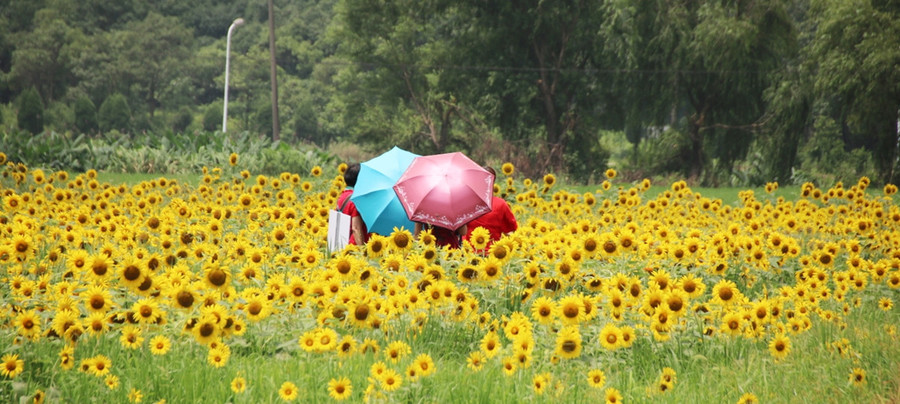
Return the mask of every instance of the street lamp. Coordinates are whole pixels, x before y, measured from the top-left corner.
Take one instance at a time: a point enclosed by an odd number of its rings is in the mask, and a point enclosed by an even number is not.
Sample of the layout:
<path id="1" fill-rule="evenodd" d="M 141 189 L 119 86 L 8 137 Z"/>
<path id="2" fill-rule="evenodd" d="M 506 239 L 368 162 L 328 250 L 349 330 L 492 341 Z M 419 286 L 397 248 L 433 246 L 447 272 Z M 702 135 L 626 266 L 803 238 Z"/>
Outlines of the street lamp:
<path id="1" fill-rule="evenodd" d="M 236 27 L 242 25 L 245 21 L 241 18 L 236 18 L 230 26 L 227 33 L 226 56 L 225 79 L 224 99 L 223 118 L 222 129 L 223 133 L 227 132 L 227 110 L 228 104 L 229 74 L 230 46 L 232 33 Z"/>

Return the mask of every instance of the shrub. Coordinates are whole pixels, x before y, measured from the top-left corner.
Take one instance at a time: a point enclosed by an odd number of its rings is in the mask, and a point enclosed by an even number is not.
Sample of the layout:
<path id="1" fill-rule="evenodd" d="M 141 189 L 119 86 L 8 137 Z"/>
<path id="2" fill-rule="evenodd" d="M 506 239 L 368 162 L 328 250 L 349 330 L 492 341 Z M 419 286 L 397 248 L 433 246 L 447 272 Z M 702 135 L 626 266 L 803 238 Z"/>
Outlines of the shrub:
<path id="1" fill-rule="evenodd" d="M 107 98 L 101 105 L 98 115 L 98 123 L 101 130 L 105 132 L 112 130 L 126 131 L 130 129 L 130 125 L 132 117 L 130 108 L 124 94 L 116 93 Z"/>
<path id="2" fill-rule="evenodd" d="M 202 122 L 202 126 L 203 130 L 211 132 L 217 130 L 221 130 L 220 126 L 222 118 L 223 109 L 223 105 L 220 103 L 214 103 L 207 106 L 204 113 Z"/>
<path id="3" fill-rule="evenodd" d="M 37 134 L 43 132 L 44 120 L 44 110 L 40 96 L 35 88 L 32 87 L 22 92 L 19 97 L 18 102 L 19 110 L 17 120 L 18 127 L 32 134 Z"/>
<path id="4" fill-rule="evenodd" d="M 87 133 L 91 134 L 96 132 L 98 128 L 97 115 L 97 110 L 95 104 L 86 96 L 80 96 L 75 102 L 73 107 L 75 118 L 74 124 L 76 129 L 79 133 Z"/>
<path id="5" fill-rule="evenodd" d="M 171 124 L 172 130 L 176 132 L 185 132 L 190 125 L 193 121 L 193 114 L 188 107 L 183 107 L 173 116 Z"/>

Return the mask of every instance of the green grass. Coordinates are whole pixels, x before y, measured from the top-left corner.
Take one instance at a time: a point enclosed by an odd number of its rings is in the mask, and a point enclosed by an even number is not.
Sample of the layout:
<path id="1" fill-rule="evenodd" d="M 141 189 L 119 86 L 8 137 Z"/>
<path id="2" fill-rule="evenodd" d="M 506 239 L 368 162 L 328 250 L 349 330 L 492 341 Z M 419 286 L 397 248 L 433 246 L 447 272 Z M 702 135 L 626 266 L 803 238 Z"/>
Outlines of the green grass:
<path id="1" fill-rule="evenodd" d="M 778 362 L 768 353 L 767 340 L 678 336 L 679 343 L 660 343 L 643 337 L 630 350 L 611 352 L 600 350 L 552 366 L 548 357 L 535 357 L 530 367 L 507 376 L 495 359 L 477 374 L 466 368 L 464 346 L 475 351 L 471 335 L 461 329 L 448 333 L 443 321 L 430 321 L 416 338 L 409 340 L 415 352 L 440 343 L 452 348 L 432 352 L 438 373 L 411 383 L 404 377 L 402 387 L 385 398 L 385 402 L 463 403 L 525 402 L 544 403 L 594 403 L 603 400 L 603 390 L 587 386 L 585 373 L 593 367 L 605 371 L 608 385 L 621 390 L 626 402 L 734 403 L 746 392 L 757 394 L 761 402 L 888 403 L 900 400 L 900 341 L 885 330 L 886 325 L 900 323 L 897 311 L 883 312 L 870 300 L 849 317 L 846 328 L 816 319 L 810 332 L 792 336 L 791 355 Z M 75 356 L 111 355 L 113 373 L 122 381 L 117 390 L 108 390 L 102 379 L 73 370 L 61 371 L 54 359 L 63 343 L 45 340 L 13 351 L 25 356 L 31 370 L 16 382 L 18 391 L 31 391 L 32 386 L 42 386 L 52 398 L 55 390 L 63 402 L 125 402 L 132 387 L 141 390 L 147 403 L 166 398 L 167 402 L 251 403 L 279 401 L 277 390 L 286 380 L 295 383 L 301 391 L 299 402 L 328 402 L 327 383 L 332 378 L 349 375 L 354 390 L 350 402 L 361 401 L 371 365 L 379 360 L 402 373 L 415 355 L 404 358 L 399 364 L 388 363 L 381 354 L 357 355 L 345 360 L 330 354 L 306 353 L 299 349 L 296 330 L 287 324 L 273 331 L 279 337 L 248 347 L 249 351 L 233 355 L 225 367 L 219 369 L 206 365 L 206 350 L 192 343 L 186 335 L 173 340 L 173 350 L 163 356 L 152 356 L 148 350 L 122 350 L 113 335 L 80 341 Z M 653 391 L 663 367 L 672 367 L 677 373 L 673 389 L 663 394 Z M 536 396 L 531 387 L 532 375 L 550 371 L 554 382 L 545 394 Z M 857 367 L 867 370 L 867 384 L 858 387 L 849 383 L 850 370 Z M 234 394 L 229 388 L 230 381 L 238 375 L 245 377 L 249 386 L 243 394 Z M 845 337 L 850 342 L 850 355 L 842 356 L 828 345 Z M 247 339 L 236 338 L 231 345 L 240 347 Z M 0 383 L 4 390 L 11 387 L 9 383 Z M 557 389 L 555 381 L 563 382 Z"/>

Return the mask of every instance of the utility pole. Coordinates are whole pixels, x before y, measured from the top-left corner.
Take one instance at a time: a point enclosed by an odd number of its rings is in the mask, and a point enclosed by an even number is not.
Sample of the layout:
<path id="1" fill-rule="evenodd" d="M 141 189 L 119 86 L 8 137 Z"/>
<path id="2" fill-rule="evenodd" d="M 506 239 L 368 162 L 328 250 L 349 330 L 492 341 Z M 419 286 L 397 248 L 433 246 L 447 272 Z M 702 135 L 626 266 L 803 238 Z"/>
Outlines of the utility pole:
<path id="1" fill-rule="evenodd" d="M 277 68 L 275 54 L 275 37 L 274 14 L 273 0 L 268 0 L 269 28 L 269 48 L 270 52 L 271 78 L 271 93 L 272 115 L 272 141 L 278 141 L 280 136 L 280 129 L 278 109 L 277 80 L 276 72 Z"/>

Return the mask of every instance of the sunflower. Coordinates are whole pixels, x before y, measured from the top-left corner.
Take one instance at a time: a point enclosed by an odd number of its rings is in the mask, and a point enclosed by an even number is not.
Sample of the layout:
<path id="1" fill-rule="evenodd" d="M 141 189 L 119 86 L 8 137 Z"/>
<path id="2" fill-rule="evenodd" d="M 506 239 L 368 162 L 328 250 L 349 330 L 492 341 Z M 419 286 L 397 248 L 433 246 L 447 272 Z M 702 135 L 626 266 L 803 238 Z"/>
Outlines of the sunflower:
<path id="1" fill-rule="evenodd" d="M 618 327 L 611 323 L 607 323 L 601 330 L 599 336 L 600 341 L 602 346 L 608 350 L 613 350 L 617 349 L 622 346 L 621 330 Z"/>
<path id="2" fill-rule="evenodd" d="M 247 315 L 247 319 L 253 322 L 257 322 L 269 316 L 272 311 L 270 301 L 265 296 L 259 295 L 248 298 L 244 306 L 245 314 Z"/>
<path id="3" fill-rule="evenodd" d="M 223 290 L 232 284 L 232 276 L 231 271 L 226 267 L 221 266 L 217 263 L 209 263 L 204 266 L 203 271 L 204 273 L 203 278 L 207 286 L 213 289 Z"/>
<path id="4" fill-rule="evenodd" d="M 734 283 L 734 282 L 728 280 L 722 279 L 713 287 L 713 301 L 723 305 L 728 305 L 735 304 L 743 300 L 743 296 Z"/>
<path id="5" fill-rule="evenodd" d="M 171 342 L 167 336 L 161 335 L 157 335 L 150 340 L 150 350 L 153 355 L 164 355 L 170 351 L 171 347 Z"/>
<path id="6" fill-rule="evenodd" d="M 100 253 L 98 254 L 94 254 L 90 256 L 85 267 L 94 278 L 98 280 L 103 281 L 110 277 L 113 260 L 105 254 Z"/>
<path id="7" fill-rule="evenodd" d="M 589 385 L 593 388 L 602 388 L 606 382 L 606 378 L 605 374 L 602 370 L 598 369 L 593 369 L 587 372 L 587 378 Z"/>
<path id="8" fill-rule="evenodd" d="M 385 252 L 386 246 L 386 242 L 385 237 L 375 234 L 374 233 L 366 244 L 366 251 L 367 255 L 371 258 L 376 258 L 382 256 Z M 420 237 L 421 240 L 421 234 Z"/>
<path id="9" fill-rule="evenodd" d="M 791 347 L 791 343 L 790 338 L 783 334 L 778 334 L 769 342 L 769 350 L 772 355 L 778 360 L 783 359 L 790 353 Z"/>
<path id="10" fill-rule="evenodd" d="M 236 394 L 242 393 L 246 390 L 247 382 L 245 378 L 241 376 L 237 376 L 231 381 L 230 386 L 231 390 Z"/>
<path id="11" fill-rule="evenodd" d="M 611 168 L 610 168 L 606 170 L 605 173 L 606 178 L 610 179 L 610 180 L 615 178 L 617 174 L 616 170 Z"/>
<path id="12" fill-rule="evenodd" d="M 550 384 L 551 378 L 550 373 L 542 373 L 536 375 L 533 377 L 532 386 L 536 394 L 541 395 L 545 392 Z"/>
<path id="13" fill-rule="evenodd" d="M 332 350 L 336 348 L 338 343 L 338 336 L 336 331 L 330 328 L 319 328 L 315 330 L 315 345 L 314 349 L 319 352 L 324 352 Z"/>
<path id="14" fill-rule="evenodd" d="M 196 321 L 191 329 L 194 336 L 198 343 L 203 345 L 207 345 L 218 338 L 222 331 L 218 324 L 219 323 L 218 318 L 212 315 L 205 315 L 200 317 L 200 319 Z"/>
<path id="15" fill-rule="evenodd" d="M 224 367 L 231 355 L 230 348 L 226 345 L 222 344 L 217 347 L 209 349 L 207 358 L 207 362 L 212 366 L 218 368 Z"/>
<path id="16" fill-rule="evenodd" d="M 230 154 L 229 159 L 229 165 L 232 166 L 236 166 L 238 162 L 239 157 L 238 154 L 233 152 L 233 153 Z"/>
<path id="17" fill-rule="evenodd" d="M 179 287 L 168 290 L 167 295 L 169 295 L 174 302 L 173 306 L 182 309 L 191 309 L 198 298 L 192 286 L 188 284 L 184 284 Z"/>
<path id="18" fill-rule="evenodd" d="M 139 322 L 145 324 L 155 324 L 162 314 L 155 299 L 149 298 L 145 298 L 138 301 L 133 305 L 131 310 Z"/>
<path id="19" fill-rule="evenodd" d="M 413 243 L 413 237 L 410 231 L 406 229 L 399 229 L 395 227 L 389 238 L 390 246 L 393 251 L 406 251 L 410 249 Z"/>
<path id="20" fill-rule="evenodd" d="M 421 376 L 428 376 L 434 373 L 436 370 L 434 363 L 431 357 L 426 353 L 422 353 L 416 357 L 413 363 L 415 367 L 417 367 L 420 372 Z"/>
<path id="21" fill-rule="evenodd" d="M 891 310 L 893 306 L 893 302 L 891 298 L 885 297 L 880 299 L 879 298 L 878 304 L 880 308 L 884 311 L 889 311 Z"/>
<path id="22" fill-rule="evenodd" d="M 744 394 L 739 398 L 737 404 L 756 404 L 760 403 L 758 397 L 754 394 L 749 392 Z"/>
<path id="23" fill-rule="evenodd" d="M 364 328 L 368 326 L 370 322 L 374 317 L 376 311 L 368 299 L 358 299 L 355 301 L 350 303 L 348 310 L 349 315 L 348 318 L 351 324 L 357 327 Z"/>
<path id="24" fill-rule="evenodd" d="M 850 382 L 855 386 L 861 386 L 866 384 L 866 371 L 863 369 L 858 367 L 852 369 L 849 378 Z"/>
<path id="25" fill-rule="evenodd" d="M 538 323 L 546 325 L 552 324 L 558 309 L 556 303 L 551 299 L 545 296 L 540 296 L 532 304 L 531 312 L 532 316 Z"/>
<path id="26" fill-rule="evenodd" d="M 572 359 L 580 356 L 582 348 L 582 340 L 577 326 L 572 325 L 564 328 L 557 333 L 556 344 L 554 354 L 565 359 Z"/>
<path id="27" fill-rule="evenodd" d="M 141 348 L 140 347 L 144 340 L 144 338 L 142 337 L 140 328 L 136 327 L 132 325 L 128 325 L 123 328 L 121 332 L 120 341 L 121 344 L 124 348 L 133 349 Z"/>
<path id="28" fill-rule="evenodd" d="M 621 403 L 623 398 L 621 393 L 616 389 L 611 387 L 606 389 L 604 395 L 606 404 L 617 404 Z"/>
<path id="29" fill-rule="evenodd" d="M 41 332 L 41 320 L 34 310 L 26 310 L 17 314 L 14 323 L 19 334 L 27 338 L 31 338 L 39 336 Z"/>
<path id="30" fill-rule="evenodd" d="M 119 282 L 129 287 L 137 287 L 143 280 L 146 265 L 144 261 L 132 256 L 128 256 L 123 261 L 116 265 L 116 272 Z"/>
<path id="31" fill-rule="evenodd" d="M 488 245 L 491 240 L 490 235 L 490 231 L 483 227 L 477 226 L 471 233 L 469 237 L 469 241 L 476 250 L 482 250 L 486 249 Z"/>
<path id="32" fill-rule="evenodd" d="M 129 402 L 138 403 L 142 401 L 143 399 L 143 394 L 140 389 L 132 388 L 128 394 L 127 397 L 129 401 Z"/>
<path id="33" fill-rule="evenodd" d="M 720 331 L 728 335 L 735 336 L 741 335 L 743 330 L 745 321 L 742 315 L 739 312 L 731 311 L 726 313 L 722 319 L 722 322 L 720 327 Z"/>
<path id="34" fill-rule="evenodd" d="M 307 352 L 313 352 L 316 348 L 316 340 L 314 331 L 307 331 L 299 338 L 298 343 L 303 350 Z"/>
<path id="35" fill-rule="evenodd" d="M 501 164 L 501 171 L 504 175 L 508 176 L 512 176 L 515 170 L 515 168 L 513 164 L 509 162 L 508 162 Z"/>
<path id="36" fill-rule="evenodd" d="M 351 395 L 352 391 L 352 385 L 349 379 L 345 377 L 342 377 L 337 379 L 331 379 L 328 384 L 329 395 L 333 398 L 338 401 L 342 401 L 346 399 Z"/>
<path id="37" fill-rule="evenodd" d="M 104 383 L 107 387 L 107 388 L 111 390 L 115 390 L 118 388 L 119 384 L 119 377 L 115 375 L 109 374 L 104 379 Z"/>
<path id="38" fill-rule="evenodd" d="M 486 361 L 486 358 L 482 351 L 472 351 L 468 356 L 466 360 L 468 368 L 475 372 L 482 370 L 484 365 Z"/>
<path id="39" fill-rule="evenodd" d="M 706 287 L 701 278 L 689 273 L 678 279 L 675 287 L 687 293 L 688 297 L 693 299 L 699 297 L 705 291 Z"/>
<path id="40" fill-rule="evenodd" d="M 381 374 L 379 379 L 383 390 L 389 392 L 399 389 L 402 384 L 402 378 L 398 372 L 392 369 L 385 369 L 385 371 Z"/>
<path id="41" fill-rule="evenodd" d="M 490 283 L 499 279 L 503 275 L 502 266 L 502 262 L 498 259 L 490 255 L 488 258 L 482 261 L 480 266 L 476 270 L 479 275 L 481 280 Z"/>
<path id="42" fill-rule="evenodd" d="M 101 377 L 107 375 L 110 371 L 112 364 L 111 360 L 104 355 L 97 355 L 93 357 L 88 359 L 89 367 L 87 370 L 87 372 L 95 376 Z"/>
<path id="43" fill-rule="evenodd" d="M 296 385 L 292 382 L 286 381 L 279 387 L 278 394 L 281 399 L 286 402 L 294 401 L 298 396 L 298 389 Z"/>
<path id="44" fill-rule="evenodd" d="M 506 376 L 512 376 L 518 370 L 517 366 L 517 362 L 515 357 L 510 356 L 504 358 L 501 362 L 501 366 L 503 371 Z"/>
<path id="45" fill-rule="evenodd" d="M 0 374 L 8 378 L 13 379 L 24 371 L 24 360 L 18 358 L 18 354 L 7 354 L 2 357 L 3 366 L 0 369 Z"/>
<path id="46" fill-rule="evenodd" d="M 99 335 L 104 333 L 108 331 L 109 327 L 109 319 L 106 313 L 102 312 L 94 312 L 89 315 L 85 321 L 85 325 L 86 329 L 90 335 Z"/>
<path id="47" fill-rule="evenodd" d="M 546 188 L 552 187 L 555 183 L 556 182 L 556 178 L 552 173 L 548 173 L 543 177 L 543 181 L 545 185 Z"/>
<path id="48" fill-rule="evenodd" d="M 488 331 L 482 339 L 480 343 L 481 350 L 486 358 L 492 358 L 496 356 L 502 348 L 499 336 L 495 331 Z"/>
<path id="49" fill-rule="evenodd" d="M 567 295 L 560 300 L 556 306 L 556 317 L 562 320 L 563 324 L 570 325 L 576 325 L 585 320 L 586 316 L 584 312 L 584 306 L 581 297 L 576 295 Z"/>
<path id="50" fill-rule="evenodd" d="M 67 345 L 62 348 L 58 354 L 60 361 L 60 367 L 64 370 L 69 370 L 73 368 L 75 363 L 74 352 L 74 345 Z"/>
<path id="51" fill-rule="evenodd" d="M 385 348 L 384 353 L 388 360 L 394 363 L 398 363 L 404 357 L 412 351 L 409 345 L 402 341 L 393 341 Z"/>

